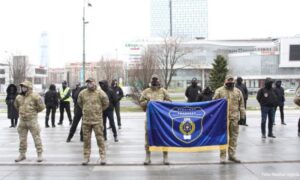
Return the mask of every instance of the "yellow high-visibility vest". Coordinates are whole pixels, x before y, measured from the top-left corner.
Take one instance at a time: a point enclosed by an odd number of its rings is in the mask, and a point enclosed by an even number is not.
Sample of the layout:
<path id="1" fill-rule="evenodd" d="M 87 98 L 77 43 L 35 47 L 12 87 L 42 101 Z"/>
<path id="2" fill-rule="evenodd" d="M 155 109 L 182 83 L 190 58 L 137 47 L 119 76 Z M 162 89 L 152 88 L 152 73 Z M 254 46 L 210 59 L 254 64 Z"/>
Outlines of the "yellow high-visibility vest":
<path id="1" fill-rule="evenodd" d="M 63 98 L 66 96 L 70 89 L 69 87 L 66 87 L 64 91 L 63 88 L 60 90 L 60 97 Z M 64 102 L 71 102 L 71 95 L 70 97 L 64 100 Z"/>

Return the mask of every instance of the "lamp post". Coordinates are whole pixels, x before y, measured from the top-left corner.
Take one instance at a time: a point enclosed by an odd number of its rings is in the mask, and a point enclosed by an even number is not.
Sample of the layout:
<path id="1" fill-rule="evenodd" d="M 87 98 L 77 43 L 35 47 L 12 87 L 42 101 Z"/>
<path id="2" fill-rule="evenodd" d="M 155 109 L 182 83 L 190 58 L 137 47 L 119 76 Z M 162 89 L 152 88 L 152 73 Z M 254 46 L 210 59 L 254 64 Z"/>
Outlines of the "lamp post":
<path id="1" fill-rule="evenodd" d="M 169 0 L 169 8 L 170 12 L 169 10 L 170 22 L 170 37 L 174 36 L 173 35 L 172 22 L 172 0 Z"/>
<path id="2" fill-rule="evenodd" d="M 85 48 L 85 25 L 88 24 L 88 21 L 85 20 L 85 10 L 86 4 L 88 4 L 89 7 L 93 6 L 89 3 L 90 2 L 86 3 L 86 0 L 83 0 L 83 15 L 82 19 L 83 31 L 83 45 L 82 60 L 82 78 L 83 78 L 82 80 L 84 83 L 85 79 L 85 61 L 86 57 Z"/>

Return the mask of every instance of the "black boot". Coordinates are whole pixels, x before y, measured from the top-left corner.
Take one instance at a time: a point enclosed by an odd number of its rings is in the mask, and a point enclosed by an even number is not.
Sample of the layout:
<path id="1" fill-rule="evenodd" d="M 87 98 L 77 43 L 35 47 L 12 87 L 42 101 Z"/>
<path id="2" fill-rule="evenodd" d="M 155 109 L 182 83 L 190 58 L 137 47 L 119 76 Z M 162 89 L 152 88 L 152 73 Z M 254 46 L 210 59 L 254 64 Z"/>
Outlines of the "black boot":
<path id="1" fill-rule="evenodd" d="M 16 118 L 14 122 L 14 127 L 17 127 L 18 122 L 18 118 Z"/>
<path id="2" fill-rule="evenodd" d="M 48 128 L 49 128 L 49 117 L 46 117 L 45 120 L 45 127 Z"/>
<path id="3" fill-rule="evenodd" d="M 52 126 L 53 128 L 56 127 L 55 124 L 55 119 L 53 117 L 51 120 Z"/>
<path id="4" fill-rule="evenodd" d="M 69 133 L 67 140 L 65 141 L 68 142 L 66 143 L 71 142 L 72 137 Z"/>
<path id="5" fill-rule="evenodd" d="M 14 119 L 11 119 L 11 124 L 10 128 L 16 127 L 14 125 Z"/>

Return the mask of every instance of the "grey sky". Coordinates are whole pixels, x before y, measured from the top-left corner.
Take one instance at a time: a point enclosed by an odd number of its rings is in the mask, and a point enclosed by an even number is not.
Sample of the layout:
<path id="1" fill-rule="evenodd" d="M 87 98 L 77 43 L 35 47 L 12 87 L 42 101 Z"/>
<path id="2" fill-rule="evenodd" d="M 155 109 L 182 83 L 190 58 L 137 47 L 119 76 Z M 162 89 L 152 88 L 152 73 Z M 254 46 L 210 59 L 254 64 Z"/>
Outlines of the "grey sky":
<path id="1" fill-rule="evenodd" d="M 29 56 L 30 60 L 35 63 L 39 63 L 39 56 L 40 36 L 43 31 L 47 31 L 49 38 L 49 63 L 50 67 L 62 67 L 66 62 L 75 61 L 81 61 L 82 55 L 82 12 L 83 0 L 0 0 L 0 22 L 2 23 L 0 31 L 0 56 L 2 59 L 8 56 L 3 52 L 21 53 Z M 296 8 L 300 7 L 300 0 L 209 0 L 209 39 L 257 38 L 266 37 L 293 36 L 300 33 L 300 24 L 298 19 L 300 16 L 300 11 Z M 150 5 L 149 0 L 90 0 L 93 6 L 86 9 L 86 18 L 89 22 L 86 32 L 87 36 L 86 45 L 87 60 L 97 61 L 102 55 L 106 56 L 115 57 L 118 52 L 121 56 L 123 44 L 131 39 L 149 37 L 150 9 Z"/>

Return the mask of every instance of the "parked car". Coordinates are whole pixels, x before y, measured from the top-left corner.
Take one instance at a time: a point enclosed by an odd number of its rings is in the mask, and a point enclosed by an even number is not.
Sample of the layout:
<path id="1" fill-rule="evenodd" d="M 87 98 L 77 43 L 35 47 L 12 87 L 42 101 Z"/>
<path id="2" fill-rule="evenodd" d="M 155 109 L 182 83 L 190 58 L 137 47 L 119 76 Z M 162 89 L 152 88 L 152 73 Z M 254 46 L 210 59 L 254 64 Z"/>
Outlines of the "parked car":
<path id="1" fill-rule="evenodd" d="M 131 86 L 124 86 L 122 87 L 121 87 L 123 91 L 124 96 L 127 97 L 131 97 L 133 94 L 133 87 Z"/>
<path id="2" fill-rule="evenodd" d="M 294 89 L 289 88 L 291 89 L 287 89 L 286 88 L 285 93 L 290 94 L 295 94 L 296 90 Z"/>

